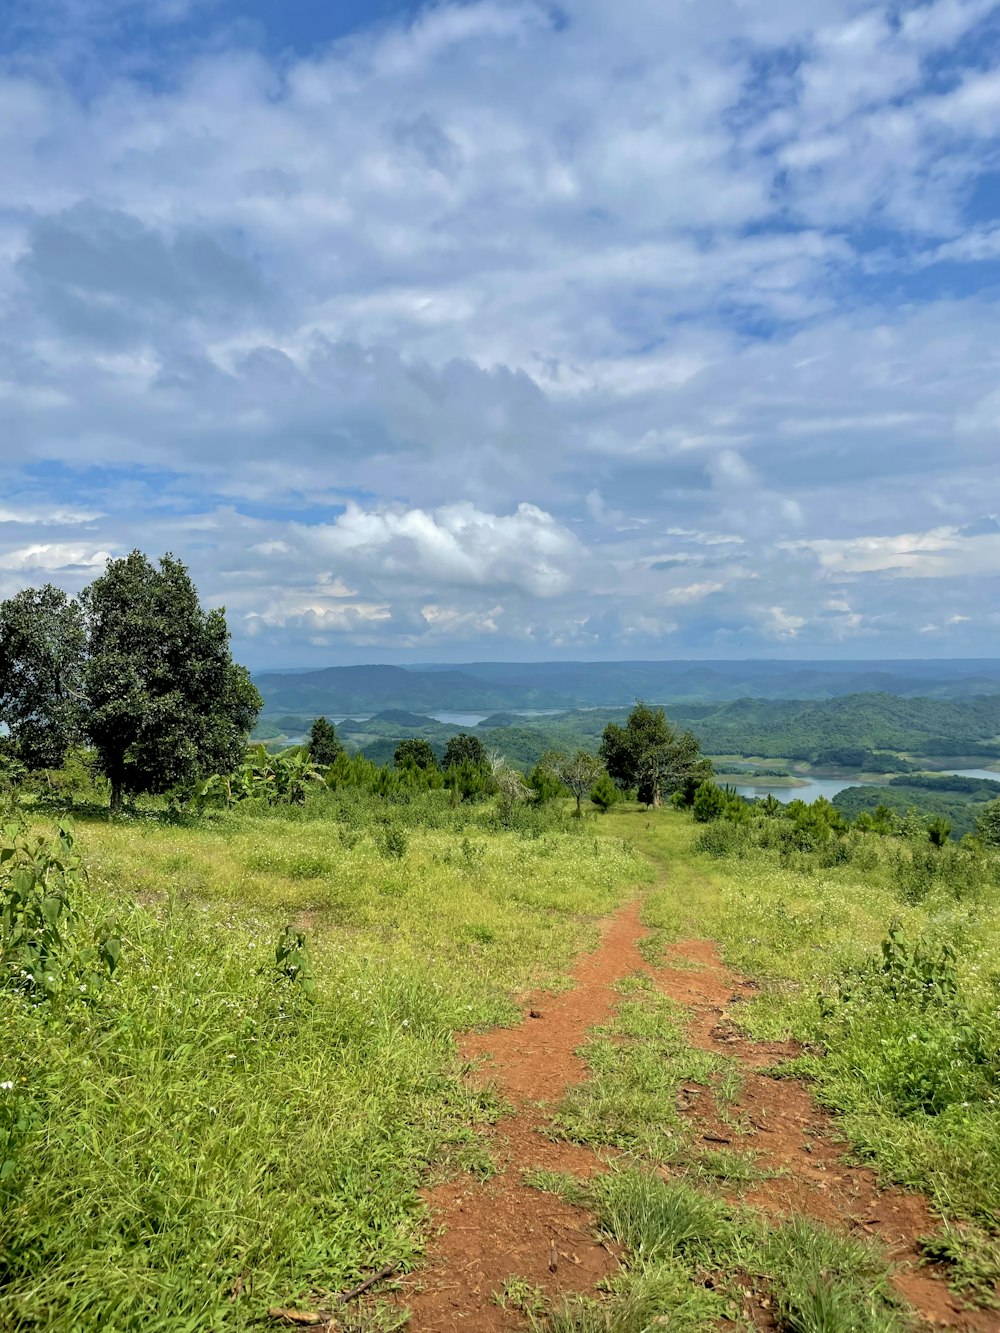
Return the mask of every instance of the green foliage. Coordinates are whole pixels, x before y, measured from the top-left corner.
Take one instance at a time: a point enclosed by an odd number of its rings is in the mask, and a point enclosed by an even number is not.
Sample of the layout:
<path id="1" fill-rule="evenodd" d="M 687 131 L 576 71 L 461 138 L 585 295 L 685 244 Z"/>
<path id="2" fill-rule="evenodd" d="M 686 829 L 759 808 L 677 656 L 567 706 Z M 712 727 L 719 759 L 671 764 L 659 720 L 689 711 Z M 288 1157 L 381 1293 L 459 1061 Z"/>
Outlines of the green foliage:
<path id="1" fill-rule="evenodd" d="M 9 729 L 12 757 L 29 769 L 59 768 L 68 749 L 82 733 L 82 670 L 85 635 L 80 606 L 59 589 L 48 585 L 38 589 L 27 589 L 0 604 L 0 719 Z"/>
<path id="2" fill-rule="evenodd" d="M 944 846 L 951 834 L 951 823 L 942 816 L 936 816 L 927 821 L 927 834 L 932 845 L 939 848 Z"/>
<path id="3" fill-rule="evenodd" d="M 309 734 L 308 747 L 309 756 L 313 764 L 320 768 L 325 768 L 334 762 L 343 749 L 334 725 L 321 715 L 313 721 Z"/>
<path id="4" fill-rule="evenodd" d="M 696 788 L 692 805 L 692 812 L 695 820 L 700 823 L 708 823 L 722 817 L 726 810 L 728 803 L 726 794 L 721 788 L 711 781 L 704 781 Z"/>
<path id="5" fill-rule="evenodd" d="M 0 720 L 7 724 L 17 756 L 31 767 L 58 767 L 71 744 L 84 735 L 93 746 L 99 766 L 110 782 L 112 810 L 120 810 L 126 794 L 159 793 L 195 782 L 209 772 L 230 772 L 239 762 L 262 701 L 245 670 L 233 663 L 223 611 L 203 611 L 185 566 L 167 554 L 156 567 L 135 550 L 126 558 L 109 561 L 106 570 L 73 603 L 51 586 L 26 592 L 0 605 Z"/>
<path id="6" fill-rule="evenodd" d="M 648 805 L 659 805 L 664 796 L 682 788 L 695 776 L 706 779 L 711 773 L 711 765 L 701 754 L 698 742 L 690 732 L 678 732 L 669 724 L 664 710 L 639 702 L 631 711 L 624 727 L 610 722 L 604 729 L 600 753 L 610 775 L 622 789 L 637 789 L 639 801 Z"/>
<path id="7" fill-rule="evenodd" d="M 482 741 L 477 737 L 464 732 L 451 737 L 446 746 L 441 766 L 446 770 L 459 769 L 468 766 L 475 768 L 486 768 L 486 751 Z"/>
<path id="8" fill-rule="evenodd" d="M 528 776 L 528 783 L 535 794 L 537 800 L 541 802 L 553 801 L 566 794 L 566 787 L 543 759 L 537 763 Z"/>
<path id="9" fill-rule="evenodd" d="M 622 794 L 607 772 L 602 772 L 590 792 L 590 799 L 603 813 L 607 813 L 610 809 L 622 799 Z"/>
<path id="10" fill-rule="evenodd" d="M 251 748 L 241 767 L 233 774 L 218 774 L 203 782 L 198 793 L 198 803 L 203 804 L 219 797 L 227 807 L 244 800 L 259 800 L 271 805 L 304 805 L 309 788 L 324 781 L 308 752 L 288 751 L 272 755 L 261 746 Z"/>
<path id="11" fill-rule="evenodd" d="M 946 1267 L 949 1284 L 971 1304 L 996 1310 L 1000 1308 L 1000 1242 L 977 1225 L 945 1222 L 935 1233 L 922 1239 L 920 1248 L 924 1261 Z"/>
<path id="12" fill-rule="evenodd" d="M 0 853 L 0 990 L 17 992 L 35 1004 L 58 999 L 88 1003 L 95 999 L 102 982 L 115 971 L 121 952 L 121 940 L 107 930 L 89 938 L 77 906 L 81 888 L 80 863 L 71 826 L 63 823 L 55 840 L 28 837 L 15 826 L 5 828 Z"/>
<path id="13" fill-rule="evenodd" d="M 827 1068 L 843 1077 L 864 1068 L 866 1078 L 874 1081 L 880 1100 L 899 1116 L 938 1115 L 957 1105 L 995 1095 L 1000 1088 L 1000 1065 L 995 1046 L 996 1024 L 983 1022 L 961 995 L 954 948 L 949 942 L 922 937 L 912 944 L 897 921 L 881 945 L 881 959 L 840 975 L 834 993 L 820 996 L 824 1041 L 830 1049 Z"/>
<path id="14" fill-rule="evenodd" d="M 315 999 L 315 983 L 307 952 L 305 933 L 289 924 L 279 937 L 275 950 L 275 967 L 277 974 L 292 986 L 299 987 L 308 1000 Z"/>
<path id="15" fill-rule="evenodd" d="M 395 749 L 393 760 L 396 767 L 402 769 L 410 767 L 422 770 L 432 770 L 437 768 L 437 760 L 433 749 L 429 742 L 421 738 L 408 738 L 400 742 Z"/>
<path id="16" fill-rule="evenodd" d="M 989 804 L 978 816 L 976 822 L 976 833 L 983 842 L 992 847 L 1000 847 L 1000 798 Z"/>

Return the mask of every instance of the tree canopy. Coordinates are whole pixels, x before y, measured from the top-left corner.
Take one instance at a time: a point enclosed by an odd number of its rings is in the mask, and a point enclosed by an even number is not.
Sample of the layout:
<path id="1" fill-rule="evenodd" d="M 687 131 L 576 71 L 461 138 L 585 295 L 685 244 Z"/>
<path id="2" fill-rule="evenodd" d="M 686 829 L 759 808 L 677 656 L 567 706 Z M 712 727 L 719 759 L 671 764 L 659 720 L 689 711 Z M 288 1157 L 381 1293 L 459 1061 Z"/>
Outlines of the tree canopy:
<path id="1" fill-rule="evenodd" d="M 437 769 L 437 760 L 433 749 L 428 741 L 420 738 L 408 738 L 401 741 L 396 747 L 394 754 L 394 764 L 396 768 L 417 768 L 423 770 Z"/>
<path id="2" fill-rule="evenodd" d="M 448 741 L 441 766 L 446 770 L 453 768 L 461 768 L 466 763 L 478 768 L 485 768 L 487 764 L 487 754 L 482 742 L 479 738 L 466 733 L 453 735 Z"/>
<path id="3" fill-rule="evenodd" d="M 308 745 L 309 755 L 312 763 L 320 767 L 326 767 L 334 762 L 343 749 L 335 727 L 323 715 L 313 721 L 310 731 Z"/>
<path id="4" fill-rule="evenodd" d="M 73 602 L 51 585 L 22 593 L 0 605 L 0 719 L 7 723 L 16 755 L 33 768 L 59 765 L 71 744 L 82 739 L 94 747 L 100 769 L 111 782 L 112 810 L 120 810 L 125 795 L 160 792 L 216 771 L 229 772 L 239 765 L 262 702 L 245 669 L 232 661 L 224 611 L 203 609 L 185 565 L 168 554 L 155 566 L 139 551 L 109 562 L 105 571 Z"/>
<path id="5" fill-rule="evenodd" d="M 600 753 L 611 777 L 622 789 L 636 789 L 640 802 L 655 806 L 660 804 L 664 796 L 711 776 L 711 763 L 702 755 L 698 740 L 689 732 L 679 732 L 670 724 L 662 707 L 654 707 L 639 701 L 631 711 L 623 728 L 611 722 L 604 730 Z"/>
<path id="6" fill-rule="evenodd" d="M 14 755 L 30 769 L 56 768 L 61 764 L 67 750 L 80 737 L 80 705 L 83 689 L 82 671 L 85 636 L 81 607 L 58 588 L 48 585 L 37 589 L 27 589 L 0 604 L 0 719 L 7 725 Z"/>

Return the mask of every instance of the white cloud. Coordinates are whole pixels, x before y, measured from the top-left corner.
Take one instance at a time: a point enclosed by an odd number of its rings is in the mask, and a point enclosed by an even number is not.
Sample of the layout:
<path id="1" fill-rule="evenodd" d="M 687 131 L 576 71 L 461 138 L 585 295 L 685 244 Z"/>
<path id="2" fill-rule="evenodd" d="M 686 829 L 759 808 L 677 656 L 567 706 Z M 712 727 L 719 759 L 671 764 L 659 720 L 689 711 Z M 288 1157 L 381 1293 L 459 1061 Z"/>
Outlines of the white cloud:
<path id="1" fill-rule="evenodd" d="M 443 506 L 434 511 L 395 509 L 371 511 L 352 503 L 333 524 L 300 530 L 300 538 L 320 555 L 334 560 L 343 559 L 348 567 L 410 582 L 415 578 L 439 584 L 474 586 L 515 586 L 543 598 L 566 592 L 585 553 L 575 537 L 542 509 L 522 502 L 511 515 L 485 513 L 468 502 Z"/>
<path id="2" fill-rule="evenodd" d="M 963 530 L 1000 504 L 995 298 L 975 273 L 1000 253 L 989 205 L 1000 69 L 987 0 L 706 2 L 698 7 L 579 0 L 562 18 L 542 0 L 442 3 L 307 50 L 252 44 L 206 4 L 187 13 L 200 39 L 190 47 L 147 35 L 188 0 L 46 0 L 0 30 L 17 59 L 0 67 L 0 459 L 6 468 L 0 555 L 5 587 L 49 572 L 73 587 L 109 550 L 174 547 L 264 652 L 286 660 L 325 641 L 403 651 L 427 641 L 613 650 L 618 643 L 816 647 L 861 633 L 900 645 L 943 618 L 925 584 L 955 602 L 949 634 L 987 634 L 968 606 L 997 588 L 994 537 Z M 126 22 L 135 45 L 127 60 L 112 40 Z M 671 589 L 672 567 L 698 576 Z M 742 605 L 751 580 L 758 610 Z"/>

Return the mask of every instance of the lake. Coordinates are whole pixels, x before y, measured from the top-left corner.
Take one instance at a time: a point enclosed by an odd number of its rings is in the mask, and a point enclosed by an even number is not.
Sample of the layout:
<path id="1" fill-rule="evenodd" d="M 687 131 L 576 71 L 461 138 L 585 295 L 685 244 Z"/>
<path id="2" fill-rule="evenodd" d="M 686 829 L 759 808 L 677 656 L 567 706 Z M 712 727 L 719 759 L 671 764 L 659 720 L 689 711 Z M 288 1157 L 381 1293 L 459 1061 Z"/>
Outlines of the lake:
<path id="1" fill-rule="evenodd" d="M 852 786 L 867 785 L 856 778 L 806 778 L 805 785 L 793 787 L 769 785 L 766 779 L 754 782 L 732 784 L 738 794 L 749 799 L 756 797 L 764 798 L 771 793 L 782 804 L 798 799 L 809 803 L 822 796 L 831 801 L 838 792 Z M 934 770 L 942 775 L 970 777 L 991 780 L 1000 784 L 1000 773 L 983 769 L 964 769 L 960 770 Z"/>

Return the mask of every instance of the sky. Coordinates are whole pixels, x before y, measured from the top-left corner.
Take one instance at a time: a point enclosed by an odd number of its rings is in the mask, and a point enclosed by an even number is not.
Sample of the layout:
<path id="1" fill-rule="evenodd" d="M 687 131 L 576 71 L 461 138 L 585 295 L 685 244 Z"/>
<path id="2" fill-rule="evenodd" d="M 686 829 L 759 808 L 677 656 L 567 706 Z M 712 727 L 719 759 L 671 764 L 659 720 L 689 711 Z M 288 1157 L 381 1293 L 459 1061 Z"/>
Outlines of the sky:
<path id="1" fill-rule="evenodd" d="M 365 0 L 39 0 L 0 10 L 0 597 L 47 581 L 77 592 L 116 554 L 171 551 L 188 564 L 205 603 L 225 606 L 237 657 L 253 666 L 506 659 L 1000 656 L 1000 6 L 981 0 L 669 0 L 486 0 L 428 4 Z"/>

